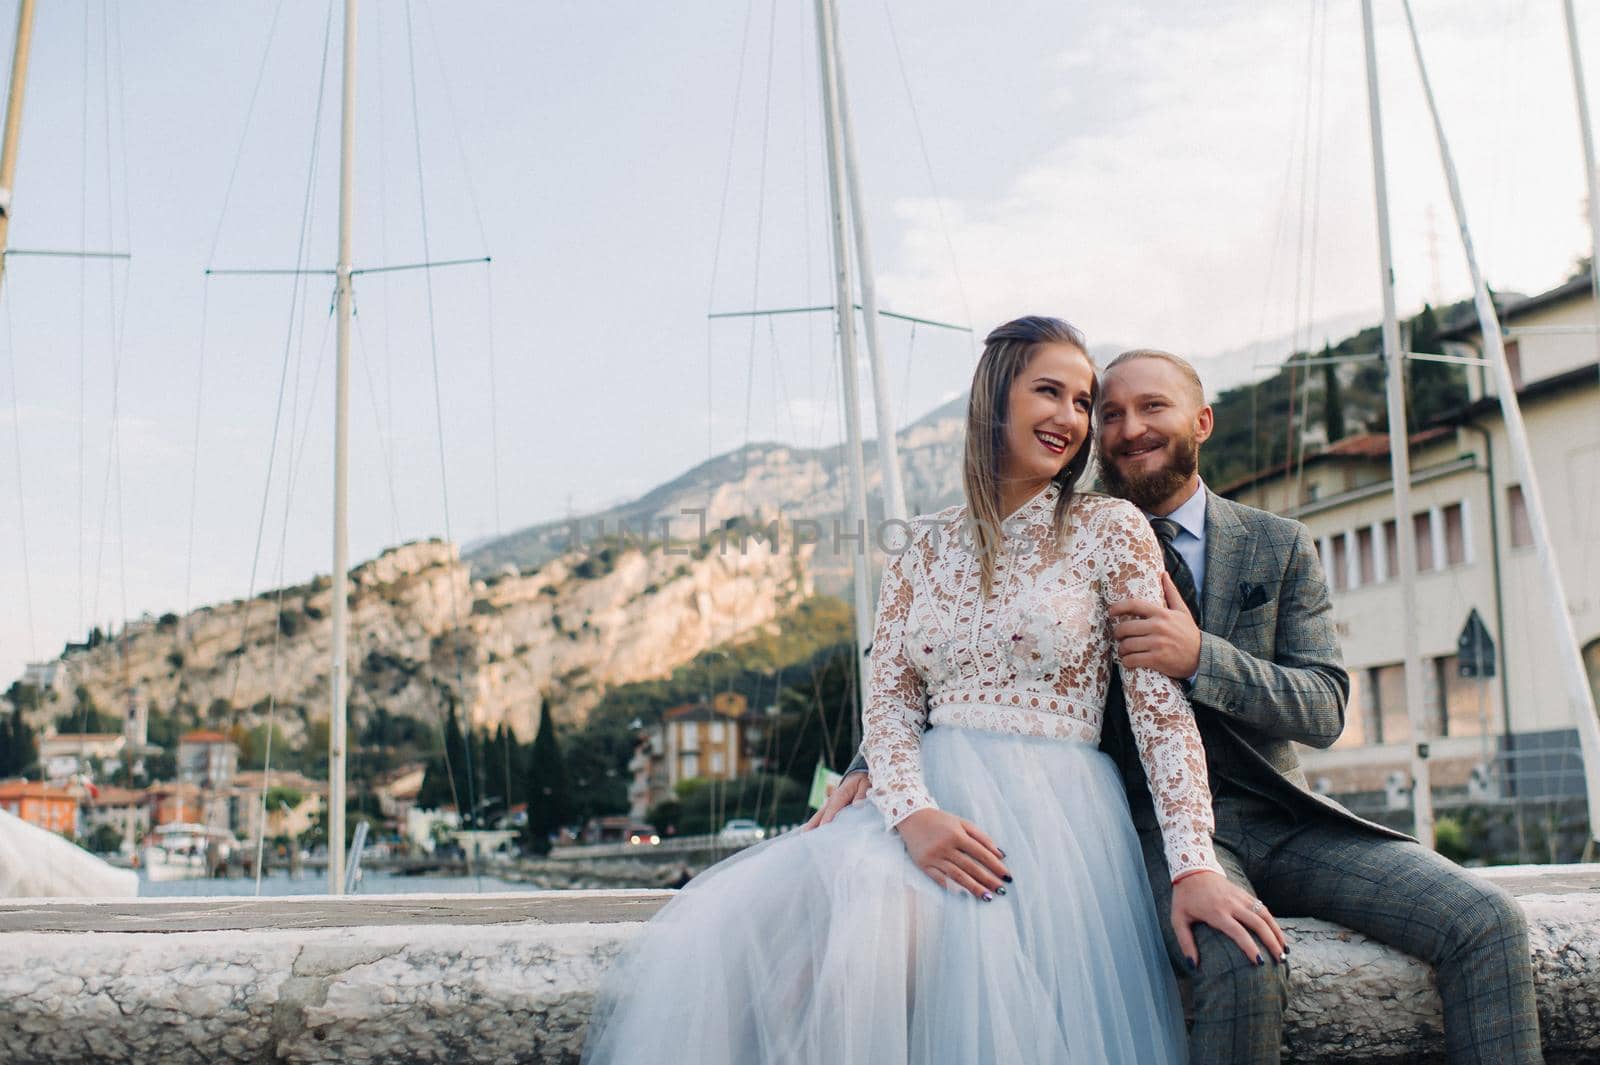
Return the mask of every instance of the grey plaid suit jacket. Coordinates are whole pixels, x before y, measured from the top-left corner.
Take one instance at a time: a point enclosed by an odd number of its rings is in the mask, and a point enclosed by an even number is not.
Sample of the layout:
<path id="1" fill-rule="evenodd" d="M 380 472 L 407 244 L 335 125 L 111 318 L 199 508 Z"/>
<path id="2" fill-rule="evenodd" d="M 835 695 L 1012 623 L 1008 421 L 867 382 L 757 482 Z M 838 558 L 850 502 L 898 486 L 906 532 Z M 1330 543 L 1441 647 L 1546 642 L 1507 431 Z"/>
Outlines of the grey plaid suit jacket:
<path id="1" fill-rule="evenodd" d="M 1357 817 L 1336 802 L 1310 790 L 1291 740 L 1322 749 L 1332 745 L 1342 732 L 1349 684 L 1333 625 L 1329 592 L 1314 543 L 1303 524 L 1219 497 L 1208 490 L 1206 513 L 1206 559 L 1200 663 L 1189 695 L 1206 749 L 1213 793 L 1225 782 L 1303 815 L 1322 814 L 1387 837 L 1410 839 L 1402 833 Z M 1146 832 L 1157 827 L 1144 775 L 1132 742 L 1119 683 L 1111 685 L 1101 746 L 1121 768 L 1137 827 Z"/>

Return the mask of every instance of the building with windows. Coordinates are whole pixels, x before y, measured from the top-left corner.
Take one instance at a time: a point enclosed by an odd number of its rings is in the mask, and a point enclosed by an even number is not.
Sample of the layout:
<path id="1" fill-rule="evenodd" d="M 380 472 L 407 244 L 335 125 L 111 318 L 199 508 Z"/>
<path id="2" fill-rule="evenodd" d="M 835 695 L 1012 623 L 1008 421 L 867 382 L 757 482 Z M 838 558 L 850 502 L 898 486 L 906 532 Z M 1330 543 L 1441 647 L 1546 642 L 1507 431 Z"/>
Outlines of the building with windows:
<path id="1" fill-rule="evenodd" d="M 124 735 L 116 733 L 62 733 L 39 740 L 39 758 L 46 779 L 57 784 L 82 775 L 94 776 L 93 770 L 96 763 L 108 771 L 122 759 L 126 743 Z"/>
<path id="2" fill-rule="evenodd" d="M 1437 801 L 1534 802 L 1582 798 L 1584 791 L 1575 709 L 1566 698 L 1550 609 L 1534 550 L 1527 504 L 1487 369 L 1468 367 L 1469 402 L 1453 414 L 1413 434 L 1409 442 L 1412 476 L 1410 520 L 1396 527 L 1389 467 L 1389 437 L 1371 432 L 1330 443 L 1293 468 L 1283 465 L 1218 488 L 1225 496 L 1304 521 L 1314 535 L 1333 594 L 1336 621 L 1352 683 L 1345 733 L 1331 750 L 1301 752 L 1312 784 L 1367 812 L 1409 808 L 1411 745 L 1428 742 Z M 1589 668 L 1591 686 L 1600 683 L 1600 436 L 1600 333 L 1588 276 L 1505 307 L 1501 323 L 1564 587 L 1565 605 Z M 1401 601 L 1396 562 L 1399 535 L 1411 536 L 1416 549 L 1418 618 L 1427 729 L 1415 736 L 1406 706 Z M 1463 677 L 1456 644 L 1474 610 L 1495 643 L 1493 678 Z M 1476 322 L 1443 333 L 1454 354 L 1482 354 Z"/>
<path id="3" fill-rule="evenodd" d="M 77 791 L 41 782 L 18 780 L 0 782 L 0 808 L 29 823 L 70 838 L 78 835 L 80 795 Z"/>
<path id="4" fill-rule="evenodd" d="M 629 791 L 631 817 L 642 818 L 650 807 L 673 794 L 679 782 L 691 779 L 735 780 L 760 771 L 766 765 L 760 753 L 771 725 L 763 715 L 750 711 L 744 695 L 725 691 L 702 701 L 672 707 L 663 713 L 661 723 L 642 732 L 629 767 L 634 776 Z"/>
<path id="5" fill-rule="evenodd" d="M 81 807 L 82 833 L 87 837 L 101 825 L 110 825 L 123 840 L 122 853 L 132 855 L 151 828 L 151 799 L 144 789 L 133 789 L 108 785 L 93 789 Z"/>
<path id="6" fill-rule="evenodd" d="M 213 731 L 200 730 L 187 733 L 180 737 L 177 756 L 177 769 L 180 782 L 208 789 L 222 790 L 231 786 L 238 767 L 238 745 L 224 734 Z"/>

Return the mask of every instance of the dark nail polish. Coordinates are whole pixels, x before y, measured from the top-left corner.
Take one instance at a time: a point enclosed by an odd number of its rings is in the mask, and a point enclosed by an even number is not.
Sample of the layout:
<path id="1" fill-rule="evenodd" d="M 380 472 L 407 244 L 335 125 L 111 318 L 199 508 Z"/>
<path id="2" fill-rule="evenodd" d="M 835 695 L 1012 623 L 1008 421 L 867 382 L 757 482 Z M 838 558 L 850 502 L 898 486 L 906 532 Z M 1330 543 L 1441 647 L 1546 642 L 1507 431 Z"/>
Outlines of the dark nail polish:
<path id="1" fill-rule="evenodd" d="M 1255 957 L 1255 963 L 1258 967 L 1265 965 L 1265 960 L 1261 953 L 1258 953 Z"/>
<path id="2" fill-rule="evenodd" d="M 1001 878 L 1004 882 L 1009 883 L 1014 883 L 1014 878 L 1010 875 L 1005 873 Z"/>
<path id="3" fill-rule="evenodd" d="M 1005 858 L 1005 851 L 997 849 L 999 855 L 1002 859 Z"/>
<path id="4" fill-rule="evenodd" d="M 984 891 L 982 898 L 986 901 L 993 901 L 994 895 L 988 891 Z"/>
<path id="5" fill-rule="evenodd" d="M 1192 971 L 1197 970 L 1198 966 L 1196 960 L 1191 957 L 1185 956 L 1185 961 L 1188 967 Z"/>
<path id="6" fill-rule="evenodd" d="M 1001 895 L 1006 895 L 1007 891 L 1005 887 L 1001 886 L 996 889 L 996 894 Z"/>
<path id="7" fill-rule="evenodd" d="M 1285 960 L 1287 958 L 1290 952 L 1289 947 L 1285 946 L 1282 952 L 1282 956 Z"/>

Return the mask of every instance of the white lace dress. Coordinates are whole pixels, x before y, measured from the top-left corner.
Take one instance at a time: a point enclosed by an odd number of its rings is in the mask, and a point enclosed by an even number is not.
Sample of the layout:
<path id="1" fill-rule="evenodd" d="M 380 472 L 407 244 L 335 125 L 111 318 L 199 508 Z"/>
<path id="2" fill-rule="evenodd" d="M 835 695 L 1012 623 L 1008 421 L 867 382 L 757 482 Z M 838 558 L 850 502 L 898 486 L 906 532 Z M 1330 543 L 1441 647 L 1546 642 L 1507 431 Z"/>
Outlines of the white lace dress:
<path id="1" fill-rule="evenodd" d="M 1050 531 L 1058 490 L 1051 484 L 1007 519 L 991 594 L 981 596 L 979 567 L 960 507 L 918 520 L 909 548 L 890 559 L 883 576 L 864 716 L 865 752 L 874 779 L 870 802 L 849 809 L 823 830 L 787 835 L 738 854 L 698 877 L 645 927 L 613 969 L 597 1002 L 583 1061 L 709 1065 L 904 1063 L 1159 1063 L 1185 1060 L 1183 1018 L 1119 777 L 1097 746 L 1113 653 L 1106 608 L 1126 598 L 1160 600 L 1161 553 L 1146 521 L 1131 504 L 1101 496 L 1077 495 L 1062 543 Z M 1188 704 L 1173 681 L 1147 670 L 1122 671 L 1130 719 L 1163 832 L 1170 875 L 1218 867 L 1211 843 L 1211 812 L 1202 747 Z M 938 886 L 912 864 L 893 826 L 917 810 L 940 807 L 980 825 L 1003 849 L 1015 882 L 990 903 Z"/>

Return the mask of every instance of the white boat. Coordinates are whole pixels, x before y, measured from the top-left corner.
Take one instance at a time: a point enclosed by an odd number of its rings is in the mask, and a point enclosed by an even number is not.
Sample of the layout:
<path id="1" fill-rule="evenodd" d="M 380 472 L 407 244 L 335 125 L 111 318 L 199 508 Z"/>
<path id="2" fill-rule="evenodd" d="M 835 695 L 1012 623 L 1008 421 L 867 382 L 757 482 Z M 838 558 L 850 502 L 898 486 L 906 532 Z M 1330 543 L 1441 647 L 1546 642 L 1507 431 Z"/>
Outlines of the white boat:
<path id="1" fill-rule="evenodd" d="M 188 822 L 174 822 L 155 829 L 141 853 L 141 864 L 147 879 L 154 881 L 209 878 L 223 868 L 238 843 L 232 835 L 203 824 Z"/>

